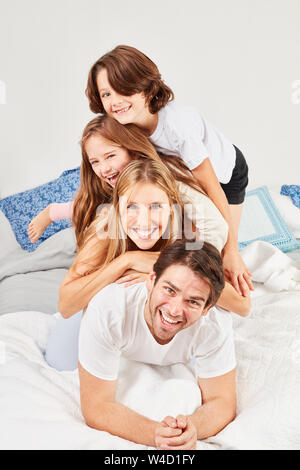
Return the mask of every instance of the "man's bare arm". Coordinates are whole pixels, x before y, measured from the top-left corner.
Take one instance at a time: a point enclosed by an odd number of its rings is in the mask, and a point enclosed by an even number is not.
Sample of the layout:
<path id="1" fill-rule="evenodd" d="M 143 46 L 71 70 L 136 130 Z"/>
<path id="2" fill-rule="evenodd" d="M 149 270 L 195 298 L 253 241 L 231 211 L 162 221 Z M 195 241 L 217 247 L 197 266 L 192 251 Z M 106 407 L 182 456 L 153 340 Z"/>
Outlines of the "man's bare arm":
<path id="1" fill-rule="evenodd" d="M 104 431 L 139 444 L 155 447 L 155 432 L 160 423 L 149 419 L 135 412 L 129 408 L 115 401 L 114 397 L 117 383 L 117 380 L 113 381 L 99 379 L 88 372 L 79 364 L 80 392 L 82 413 L 87 425 L 93 428 Z M 172 435 L 175 436 L 181 434 L 181 430 L 174 429 Z"/>
<path id="2" fill-rule="evenodd" d="M 197 430 L 197 438 L 201 440 L 207 438 L 216 434 L 220 431 L 236 417 L 236 377 L 235 368 L 233 370 L 219 377 L 204 379 L 198 379 L 198 382 L 202 397 L 202 404 L 190 417 Z"/>
<path id="3" fill-rule="evenodd" d="M 198 379 L 198 383 L 202 394 L 202 404 L 191 416 L 180 415 L 176 417 L 166 417 L 161 424 L 165 426 L 161 428 L 162 431 L 158 437 L 158 448 L 166 450 L 183 450 L 196 449 L 197 441 L 210 437 L 216 434 L 220 431 L 235 418 L 236 408 L 235 375 L 235 369 L 228 373 L 218 377 L 207 379 Z M 183 431 L 180 435 L 173 437 L 170 433 L 175 429 Z"/>

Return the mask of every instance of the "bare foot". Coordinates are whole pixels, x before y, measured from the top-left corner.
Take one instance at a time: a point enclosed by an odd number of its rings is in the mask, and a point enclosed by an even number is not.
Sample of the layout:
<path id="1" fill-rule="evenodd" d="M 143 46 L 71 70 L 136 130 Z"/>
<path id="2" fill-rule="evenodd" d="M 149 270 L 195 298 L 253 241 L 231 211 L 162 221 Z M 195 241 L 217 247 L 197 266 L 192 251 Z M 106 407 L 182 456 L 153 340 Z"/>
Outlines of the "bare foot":
<path id="1" fill-rule="evenodd" d="M 28 226 L 28 235 L 31 242 L 32 243 L 36 243 L 46 228 L 53 222 L 50 218 L 49 213 L 50 209 L 49 204 L 45 209 L 38 214 L 30 223 Z"/>

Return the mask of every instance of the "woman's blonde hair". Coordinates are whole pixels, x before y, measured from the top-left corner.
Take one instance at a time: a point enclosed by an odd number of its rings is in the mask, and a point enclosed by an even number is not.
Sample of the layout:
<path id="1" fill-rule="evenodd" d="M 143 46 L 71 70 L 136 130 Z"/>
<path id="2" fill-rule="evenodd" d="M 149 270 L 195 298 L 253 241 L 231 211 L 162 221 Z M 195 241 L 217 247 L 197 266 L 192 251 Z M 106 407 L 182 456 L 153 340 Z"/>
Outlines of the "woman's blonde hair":
<path id="1" fill-rule="evenodd" d="M 80 249 L 74 269 L 76 273 L 76 265 L 81 262 L 91 266 L 88 272 L 88 274 L 98 269 L 97 260 L 101 258 L 101 269 L 106 266 L 117 257 L 124 253 L 133 249 L 137 249 L 133 243 L 126 235 L 122 226 L 120 214 L 120 198 L 131 189 L 133 190 L 137 184 L 145 183 L 151 183 L 156 185 L 165 192 L 168 198 L 170 206 L 170 218 L 166 233 L 158 240 L 153 248 L 156 251 L 160 251 L 179 238 L 181 232 L 183 207 L 174 177 L 168 167 L 161 162 L 143 158 L 132 162 L 124 169 L 117 182 L 113 195 L 113 201 L 108 213 L 105 217 L 99 216 L 89 227 L 85 235 L 84 245 L 88 242 L 93 248 L 93 253 L 90 259 L 83 260 Z M 98 239 L 102 240 L 101 244 Z M 103 258 L 103 251 L 105 254 Z"/>
<path id="2" fill-rule="evenodd" d="M 100 205 L 110 202 L 113 194 L 113 188 L 96 175 L 90 163 L 86 150 L 86 143 L 91 136 L 100 136 L 105 139 L 113 145 L 125 148 L 133 160 L 143 156 L 142 165 L 145 165 L 146 159 L 162 162 L 171 170 L 175 179 L 188 185 L 201 192 L 198 182 L 193 176 L 181 158 L 177 157 L 158 154 L 155 149 L 147 137 L 140 128 L 133 124 L 123 125 L 108 115 L 104 116 L 99 116 L 89 122 L 83 132 L 81 143 L 82 157 L 80 181 L 80 186 L 74 202 L 73 215 L 73 225 L 74 225 L 78 249 L 82 247 L 84 240 L 84 235 L 86 230 L 91 224 L 96 217 L 97 209 Z"/>

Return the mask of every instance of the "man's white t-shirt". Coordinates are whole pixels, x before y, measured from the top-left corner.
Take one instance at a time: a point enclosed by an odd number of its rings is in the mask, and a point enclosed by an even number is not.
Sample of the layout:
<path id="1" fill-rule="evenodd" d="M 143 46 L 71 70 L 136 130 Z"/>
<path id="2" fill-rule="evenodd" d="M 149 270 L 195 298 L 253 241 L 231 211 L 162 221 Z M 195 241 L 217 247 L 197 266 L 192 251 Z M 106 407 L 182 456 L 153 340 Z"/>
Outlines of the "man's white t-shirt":
<path id="1" fill-rule="evenodd" d="M 79 340 L 79 360 L 84 369 L 93 375 L 104 380 L 117 380 L 120 356 L 139 362 L 163 366 L 181 363 L 188 364 L 193 357 L 196 374 L 199 378 L 209 378 L 222 375 L 232 370 L 236 365 L 231 316 L 215 308 L 210 309 L 207 315 L 199 319 L 195 324 L 180 331 L 168 344 L 160 345 L 153 337 L 144 318 L 144 310 L 148 295 L 148 291 L 144 282 L 128 287 L 114 283 L 109 285 L 100 291 L 91 301 L 81 321 Z"/>
<path id="2" fill-rule="evenodd" d="M 153 134 L 149 137 L 150 141 L 154 144 L 157 150 L 163 153 L 178 156 L 183 159 L 191 171 L 202 163 L 204 159 L 208 157 L 220 182 L 226 184 L 231 178 L 236 159 L 236 154 L 235 149 L 231 142 L 205 119 L 196 108 L 183 106 L 173 101 L 170 102 L 158 112 L 158 122 L 157 127 Z"/>

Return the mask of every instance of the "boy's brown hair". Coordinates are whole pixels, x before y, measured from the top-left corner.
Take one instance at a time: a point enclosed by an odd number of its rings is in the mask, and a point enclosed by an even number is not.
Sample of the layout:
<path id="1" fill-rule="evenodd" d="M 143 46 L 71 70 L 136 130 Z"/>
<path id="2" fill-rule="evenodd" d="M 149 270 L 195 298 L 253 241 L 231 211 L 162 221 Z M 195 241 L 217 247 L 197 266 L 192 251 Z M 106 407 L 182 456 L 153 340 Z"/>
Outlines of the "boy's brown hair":
<path id="1" fill-rule="evenodd" d="M 100 70 L 105 68 L 107 72 L 109 83 L 114 90 L 121 95 L 128 96 L 138 93 L 144 93 L 151 114 L 155 114 L 170 101 L 174 99 L 174 93 L 162 80 L 157 66 L 144 54 L 132 46 L 120 45 L 111 51 L 102 56 L 92 67 L 89 72 L 86 93 L 91 111 L 97 113 L 106 114 L 99 94 L 97 83 L 97 76 Z"/>

